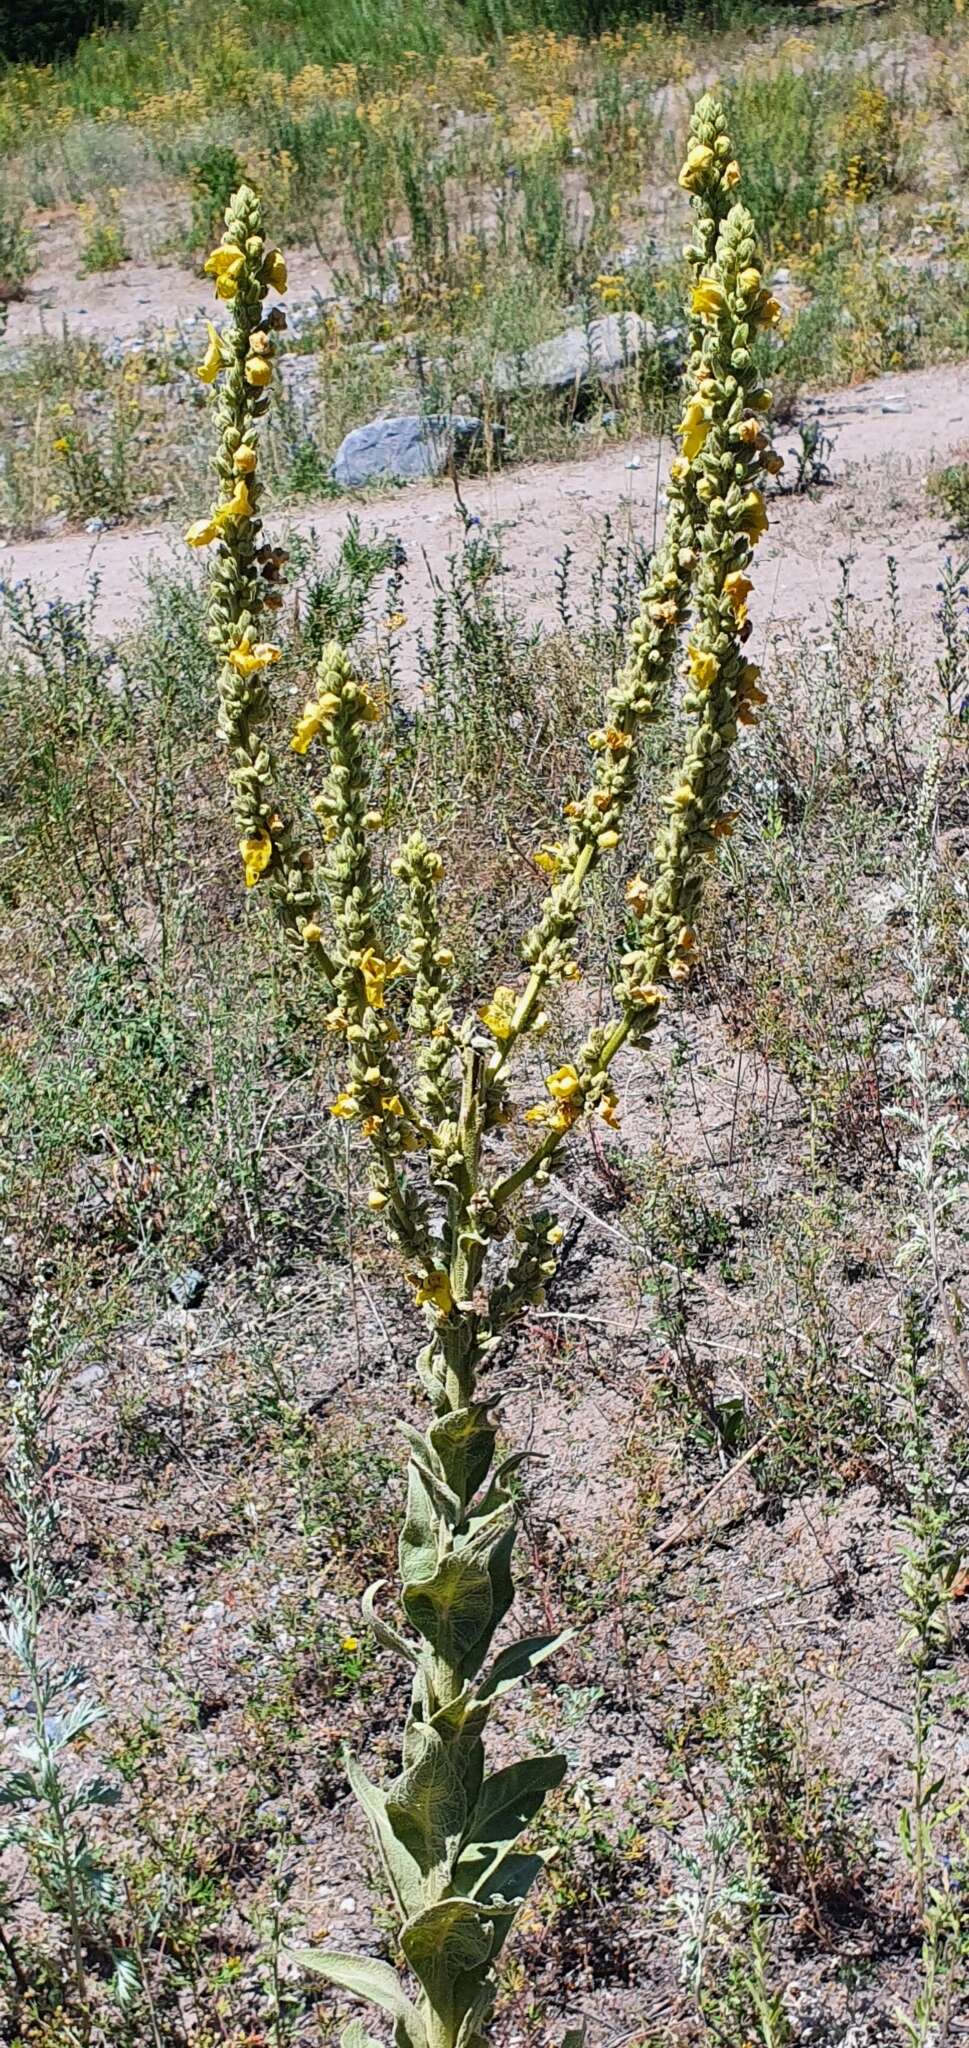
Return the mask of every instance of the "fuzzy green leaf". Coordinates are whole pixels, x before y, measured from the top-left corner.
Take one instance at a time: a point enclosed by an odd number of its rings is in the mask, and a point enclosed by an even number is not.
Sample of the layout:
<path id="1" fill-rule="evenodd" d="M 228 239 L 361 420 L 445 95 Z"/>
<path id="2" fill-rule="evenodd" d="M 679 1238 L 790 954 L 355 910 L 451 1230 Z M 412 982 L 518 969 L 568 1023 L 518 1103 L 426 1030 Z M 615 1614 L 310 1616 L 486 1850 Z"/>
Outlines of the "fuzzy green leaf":
<path id="1" fill-rule="evenodd" d="M 367 1819 L 388 1881 L 402 1916 L 406 1918 L 419 1909 L 423 1897 L 420 1866 L 391 1826 L 387 1810 L 387 1797 L 371 1783 L 354 1759 L 347 1757 L 346 1769 L 351 1788 Z"/>
<path id="2" fill-rule="evenodd" d="M 433 1425 L 428 1434 L 450 1486 L 467 1503 L 487 1474 L 492 1459 L 497 1432 L 495 1424 L 488 1419 L 487 1407 L 479 1403 L 448 1415 Z"/>
<path id="3" fill-rule="evenodd" d="M 440 1657 L 451 1665 L 459 1665 L 488 1628 L 493 1612 L 493 1591 L 489 1573 L 479 1565 L 454 1553 L 444 1557 L 432 1578 L 405 1584 L 403 1598 L 408 1617 Z"/>
<path id="4" fill-rule="evenodd" d="M 341 2036 L 341 2048 L 381 2048 L 381 2044 L 371 2035 L 367 2031 L 362 2022 L 353 2019 L 344 2029 Z"/>
<path id="5" fill-rule="evenodd" d="M 513 1520 L 504 1527 L 491 1548 L 487 1566 L 491 1597 L 488 1626 L 469 1642 L 460 1661 L 461 1677 L 470 1678 L 475 1676 L 486 1656 L 495 1631 L 512 1604 L 514 1593 L 510 1564 L 516 1533 L 515 1524 Z"/>
<path id="6" fill-rule="evenodd" d="M 423 1754 L 396 1779 L 386 1795 L 386 1817 L 395 1835 L 425 1875 L 442 1862 L 459 1840 L 467 1822 L 467 1799 L 450 1750 L 434 1730 L 423 1729 Z"/>
<path id="7" fill-rule="evenodd" d="M 566 1758 L 562 1755 L 539 1755 L 517 1762 L 486 1777 L 467 1829 L 459 1868 L 477 1863 L 481 1871 L 498 1860 L 495 1853 L 507 1850 L 539 1811 L 548 1792 L 561 1783 L 566 1769 Z"/>
<path id="8" fill-rule="evenodd" d="M 410 2048 L 427 2048 L 426 2037 L 416 2010 L 404 1993 L 395 1972 L 388 1964 L 369 1957 L 305 1949 L 288 1951 L 291 1960 L 301 1968 L 318 1971 L 336 1986 L 390 2014 L 402 2029 Z"/>
<path id="9" fill-rule="evenodd" d="M 456 1897 L 438 1902 L 410 1921 L 401 1932 L 401 1947 L 436 2013 L 451 2025 L 462 2020 L 480 1995 L 482 1980 L 493 1946 L 493 1926 L 470 1902 Z"/>
<path id="10" fill-rule="evenodd" d="M 575 1631 L 568 1629 L 556 1635 L 524 1639 L 508 1647 L 499 1654 L 489 1672 L 477 1687 L 477 1697 L 480 1702 L 493 1702 L 511 1689 L 573 1637 Z"/>
<path id="11" fill-rule="evenodd" d="M 407 1507 L 398 1547 L 400 1574 L 403 1582 L 424 1581 L 433 1577 L 438 1560 L 440 1517 L 421 1468 L 412 1459 L 407 1471 Z"/>
<path id="12" fill-rule="evenodd" d="M 494 1932 L 492 1956 L 497 1958 L 513 1926 L 519 1911 L 533 1885 L 545 1869 L 545 1859 L 541 1854 L 512 1851 L 479 1884 L 476 1902 L 490 1910 Z M 503 1911 L 499 1902 L 505 1902 Z"/>

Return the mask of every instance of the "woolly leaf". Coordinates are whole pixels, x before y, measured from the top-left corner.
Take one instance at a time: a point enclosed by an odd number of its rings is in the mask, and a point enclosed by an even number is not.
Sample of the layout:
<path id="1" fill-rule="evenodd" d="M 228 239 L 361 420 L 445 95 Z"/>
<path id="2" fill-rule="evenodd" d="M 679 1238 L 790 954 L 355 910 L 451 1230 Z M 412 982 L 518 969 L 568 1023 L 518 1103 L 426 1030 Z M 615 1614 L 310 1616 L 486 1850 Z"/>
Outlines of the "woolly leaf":
<path id="1" fill-rule="evenodd" d="M 510 1690 L 572 1638 L 574 1631 L 569 1629 L 555 1635 L 524 1639 L 508 1647 L 499 1654 L 489 1672 L 476 1689 L 479 1702 L 493 1702 Z"/>
<path id="2" fill-rule="evenodd" d="M 395 1835 L 425 1876 L 440 1863 L 459 1840 L 467 1821 L 467 1799 L 450 1751 L 435 1730 L 423 1729 L 424 1754 L 396 1779 L 386 1795 L 386 1817 Z"/>
<path id="3" fill-rule="evenodd" d="M 352 1757 L 347 1757 L 346 1764 L 348 1780 L 369 1824 L 389 1883 L 402 1916 L 406 1918 L 418 1909 L 422 1901 L 421 1872 L 417 1862 L 392 1828 L 387 1812 L 386 1796 L 372 1784 Z"/>
<path id="4" fill-rule="evenodd" d="M 361 1605 L 364 1618 L 376 1637 L 381 1646 L 400 1655 L 411 1664 L 417 1666 L 418 1654 L 414 1647 L 401 1635 L 377 1615 L 375 1605 L 376 1596 L 385 1584 L 386 1580 L 378 1580 L 369 1587 L 363 1597 Z"/>
<path id="5" fill-rule="evenodd" d="M 401 1577 L 404 1583 L 431 1579 L 438 1561 L 439 1516 L 421 1468 L 412 1460 L 408 1466 L 406 1516 L 399 1540 L 398 1551 Z"/>
<path id="6" fill-rule="evenodd" d="M 467 1874 L 460 1886 L 461 1892 L 477 1891 L 482 1873 L 495 1865 L 539 1811 L 547 1793 L 561 1782 L 566 1769 L 566 1758 L 561 1755 L 540 1755 L 517 1762 L 485 1778 L 477 1803 L 467 1828 L 458 1872 Z"/>
<path id="7" fill-rule="evenodd" d="M 497 1957 L 532 1886 L 545 1869 L 545 1858 L 539 1853 L 523 1853 L 511 1851 L 479 1885 L 477 1896 L 478 1903 L 490 1911 L 494 1931 L 492 1956 Z"/>
<path id="8" fill-rule="evenodd" d="M 409 1619 L 443 1660 L 453 1666 L 459 1665 L 488 1627 L 493 1611 L 492 1583 L 488 1572 L 472 1561 L 450 1552 L 441 1562 L 432 1578 L 405 1584 L 403 1598 Z"/>
<path id="9" fill-rule="evenodd" d="M 490 1421 L 485 1405 L 479 1403 L 448 1415 L 433 1425 L 428 1434 L 449 1484 L 466 1504 L 487 1475 L 493 1454 L 497 1431 L 495 1424 Z"/>
<path id="10" fill-rule="evenodd" d="M 382 2048 L 374 2036 L 370 2035 L 361 2021 L 353 2019 L 344 2029 L 341 2036 L 341 2048 Z"/>
<path id="11" fill-rule="evenodd" d="M 482 1972 L 486 1968 L 493 1946 L 493 1927 L 466 1899 L 448 1898 L 429 1907 L 405 1926 L 400 1937 L 402 1950 L 423 1987 L 434 2012 L 449 2025 L 461 2020 L 480 1992 Z"/>
<path id="12" fill-rule="evenodd" d="M 416 2010 L 403 1992 L 396 1974 L 388 1964 L 369 1957 L 305 1949 L 287 1950 L 291 1960 L 299 1967 L 319 1972 L 334 1985 L 390 2014 L 402 2029 L 409 2048 L 427 2048 L 426 2037 Z"/>

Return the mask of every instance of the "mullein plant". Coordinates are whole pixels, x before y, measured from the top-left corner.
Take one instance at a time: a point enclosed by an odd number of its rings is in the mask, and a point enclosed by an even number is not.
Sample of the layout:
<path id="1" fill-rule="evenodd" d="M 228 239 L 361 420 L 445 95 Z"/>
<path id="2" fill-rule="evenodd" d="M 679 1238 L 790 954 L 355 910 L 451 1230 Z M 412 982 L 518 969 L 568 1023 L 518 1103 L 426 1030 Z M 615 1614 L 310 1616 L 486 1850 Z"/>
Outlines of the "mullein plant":
<path id="1" fill-rule="evenodd" d="M 377 1612 L 379 1585 L 363 1601 L 370 1627 L 413 1674 L 399 1776 L 379 1788 L 351 1761 L 348 1777 L 368 1821 L 400 1923 L 402 1971 L 367 1957 L 313 1952 L 301 1960 L 392 2017 L 398 2048 L 482 2048 L 488 2038 L 500 1952 L 544 1857 L 517 1846 L 566 1768 L 562 1756 L 541 1755 L 489 1772 L 483 1738 L 495 1705 L 565 1640 L 545 1635 L 494 1647 L 512 1602 L 516 1453 L 496 1464 L 497 1390 L 479 1379 L 503 1338 L 554 1277 L 563 1231 L 543 1199 L 555 1155 L 584 1118 L 618 1124 L 613 1065 L 623 1046 L 648 1046 L 668 999 L 691 976 L 704 869 L 730 831 L 730 749 L 763 700 L 758 669 L 745 658 L 751 553 L 767 525 L 761 482 L 775 465 L 763 423 L 770 401 L 755 364 L 755 335 L 778 316 L 756 262 L 753 220 L 735 196 L 740 177 L 719 105 L 707 95 L 696 106 L 680 182 L 693 198 L 691 344 L 664 537 L 649 570 L 625 666 L 606 700 L 585 795 L 566 804 L 561 838 L 537 853 L 549 892 L 523 947 L 523 975 L 460 1016 L 441 910 L 442 859 L 420 831 L 392 859 L 393 902 L 378 881 L 371 847 L 383 821 L 373 794 L 370 731 L 386 708 L 338 641 L 326 646 L 290 747 L 318 768 L 307 803 L 316 825 L 311 849 L 284 811 L 268 739 L 270 671 L 279 657 L 266 618 L 280 607 L 281 554 L 262 537 L 258 437 L 270 403 L 286 266 L 264 237 L 259 198 L 243 185 L 228 204 L 224 237 L 206 265 L 230 320 L 211 327 L 200 376 L 216 387 L 219 433 L 217 502 L 186 536 L 193 547 L 217 547 L 208 632 L 219 663 L 220 730 L 229 751 L 230 800 L 246 886 L 269 899 L 289 945 L 323 981 L 344 1078 L 329 1113 L 356 1129 L 368 1153 L 369 1205 L 388 1228 L 428 1333 L 415 1365 L 433 1415 L 426 1431 L 402 1426 L 409 1450 L 406 1514 L 399 1541 L 400 1595 L 394 1620 Z M 662 716 L 681 667 L 687 740 L 646 876 L 635 872 L 625 887 L 634 938 L 615 966 L 613 1015 L 552 1072 L 510 1146 L 514 1059 L 546 1026 L 549 991 L 578 977 L 577 941 L 584 882 L 601 861 L 620 859 L 624 818 L 636 787 L 644 730 Z M 372 2038 L 354 2021 L 345 2048 L 367 2048 Z"/>

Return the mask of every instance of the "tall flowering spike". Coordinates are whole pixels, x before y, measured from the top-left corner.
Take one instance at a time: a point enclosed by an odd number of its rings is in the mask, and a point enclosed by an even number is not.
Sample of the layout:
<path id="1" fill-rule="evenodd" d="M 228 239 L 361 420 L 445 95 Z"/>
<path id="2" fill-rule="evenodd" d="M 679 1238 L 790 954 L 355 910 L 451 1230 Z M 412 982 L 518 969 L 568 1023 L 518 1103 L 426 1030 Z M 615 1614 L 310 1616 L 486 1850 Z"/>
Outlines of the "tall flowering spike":
<path id="1" fill-rule="evenodd" d="M 263 544 L 259 512 L 258 431 L 270 403 L 275 333 L 285 321 L 280 309 L 265 315 L 264 301 L 286 276 L 278 253 L 265 244 L 259 199 L 251 188 L 243 184 L 228 203 L 222 242 L 205 263 L 221 301 L 232 306 L 230 326 L 220 329 L 208 321 L 208 344 L 198 374 L 216 389 L 220 438 L 216 461 L 217 497 L 208 515 L 191 525 L 185 538 L 192 547 L 217 547 L 209 614 L 209 640 L 219 656 L 220 732 L 229 750 L 229 791 L 246 886 L 269 890 L 291 943 L 303 945 L 303 931 L 318 932 L 318 898 L 309 868 L 279 810 L 275 796 L 273 762 L 261 731 L 269 714 L 268 672 L 279 658 L 279 648 L 260 631 L 263 618 L 279 608 L 282 553 Z M 326 969 L 327 957 L 318 940 L 314 949 L 317 964 Z"/>
<path id="2" fill-rule="evenodd" d="M 504 1336 L 555 1275 L 562 1230 L 525 1192 L 547 1186 L 551 1156 L 588 1113 L 618 1124 L 612 1064 L 623 1043 L 647 1040 L 666 998 L 689 974 L 704 863 L 728 829 L 729 749 L 762 698 L 757 670 L 744 659 L 752 552 L 767 520 L 760 485 L 772 463 L 762 419 L 768 400 L 752 371 L 751 338 L 777 315 L 756 263 L 750 218 L 732 199 L 740 176 L 717 102 L 705 96 L 694 113 L 681 183 L 690 194 L 695 223 L 689 249 L 691 338 L 663 538 L 650 569 L 626 661 L 590 738 L 592 764 L 587 793 L 567 806 L 562 839 L 535 851 L 551 885 L 525 948 L 525 987 L 502 984 L 458 1018 L 438 898 L 441 860 L 418 831 L 390 864 L 404 899 L 398 943 L 385 937 L 391 910 L 370 850 L 383 820 L 372 800 L 372 729 L 382 710 L 344 647 L 327 646 L 289 744 L 311 778 L 317 857 L 299 854 L 273 794 L 273 766 L 262 734 L 277 649 L 262 622 L 278 605 L 279 555 L 261 540 L 257 433 L 270 399 L 278 313 L 265 314 L 267 293 L 285 288 L 283 259 L 265 246 L 256 196 L 244 186 L 227 208 L 225 236 L 206 266 L 231 324 L 211 327 L 199 375 L 216 391 L 220 432 L 217 500 L 187 535 L 192 546 L 218 548 L 209 633 L 220 660 L 220 728 L 229 746 L 231 795 L 246 885 L 271 893 L 289 938 L 332 985 L 328 1026 L 342 1054 L 342 1078 L 329 1112 L 368 1146 L 370 1208 L 385 1221 L 427 1332 L 416 1366 L 433 1414 L 423 1434 L 408 1426 L 407 1510 L 399 1541 L 400 1600 L 395 1622 L 377 1615 L 373 1588 L 363 1607 L 379 1641 L 408 1663 L 412 1687 L 398 1775 L 379 1787 L 354 1762 L 349 1769 L 395 1903 L 404 1976 L 368 1957 L 311 1953 L 301 1958 L 344 1990 L 393 2014 L 400 2048 L 487 2048 L 501 1950 L 543 1859 L 515 1847 L 564 1771 L 564 1759 L 543 1754 L 489 1773 L 483 1738 L 496 1700 L 559 1646 L 552 1636 L 493 1649 L 512 1600 L 516 1507 L 507 1464 L 495 1466 L 497 1422 L 479 1376 Z M 641 735 L 660 714 L 682 657 L 689 739 L 666 805 L 649 878 L 633 875 L 625 893 L 638 933 L 615 978 L 619 1014 L 547 1073 L 540 1097 L 526 1112 L 526 1155 L 496 1180 L 498 1128 L 510 1120 L 507 1071 L 523 1036 L 543 1030 L 542 992 L 553 979 L 574 979 L 583 883 L 600 860 L 617 853 L 641 764 Z"/>

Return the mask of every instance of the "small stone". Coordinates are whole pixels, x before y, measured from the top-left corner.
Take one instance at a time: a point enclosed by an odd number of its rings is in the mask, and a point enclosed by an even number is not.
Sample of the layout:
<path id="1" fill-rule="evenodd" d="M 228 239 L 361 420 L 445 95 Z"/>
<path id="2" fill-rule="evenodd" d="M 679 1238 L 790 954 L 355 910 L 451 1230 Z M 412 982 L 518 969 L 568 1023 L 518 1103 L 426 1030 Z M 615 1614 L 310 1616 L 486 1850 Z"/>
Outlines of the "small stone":
<path id="1" fill-rule="evenodd" d="M 197 1269 L 191 1268 L 180 1274 L 169 1276 L 167 1290 L 170 1299 L 178 1306 L 184 1309 L 190 1309 L 199 1305 L 203 1299 L 207 1288 L 207 1282 L 204 1275 Z"/>

